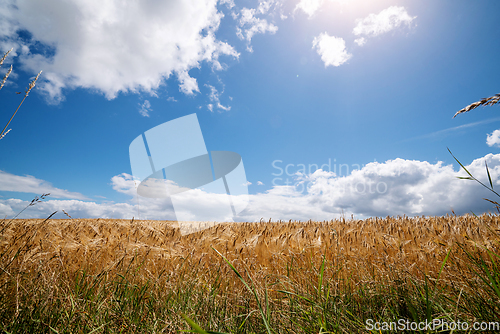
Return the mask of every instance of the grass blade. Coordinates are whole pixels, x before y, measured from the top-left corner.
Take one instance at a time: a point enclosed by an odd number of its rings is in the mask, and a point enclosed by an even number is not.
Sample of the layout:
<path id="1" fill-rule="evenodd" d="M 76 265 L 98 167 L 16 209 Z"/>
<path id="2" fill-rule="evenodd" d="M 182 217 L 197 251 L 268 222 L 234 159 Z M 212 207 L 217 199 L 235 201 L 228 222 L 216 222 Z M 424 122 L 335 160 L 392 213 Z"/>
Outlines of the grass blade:
<path id="1" fill-rule="evenodd" d="M 181 314 L 181 315 L 190 326 L 194 329 L 196 333 L 203 334 L 208 334 L 208 333 L 192 320 L 186 315 L 182 313 Z"/>
<path id="2" fill-rule="evenodd" d="M 489 170 L 487 164 L 486 160 L 485 163 L 488 179 L 492 190 L 493 190 L 493 186 Z"/>
<path id="3" fill-rule="evenodd" d="M 224 259 L 235 273 L 238 277 L 240 280 L 246 287 L 254 296 L 256 300 L 265 326 L 268 334 L 272 334 L 272 332 L 270 326 L 269 326 L 266 314 L 263 309 L 259 298 L 257 294 L 255 289 L 251 288 L 242 276 L 237 270 L 230 262 L 227 258 L 226 258 L 218 251 L 214 248 L 213 247 L 211 248 Z M 252 278 L 249 275 L 250 281 L 251 279 L 252 286 L 254 286 Z"/>

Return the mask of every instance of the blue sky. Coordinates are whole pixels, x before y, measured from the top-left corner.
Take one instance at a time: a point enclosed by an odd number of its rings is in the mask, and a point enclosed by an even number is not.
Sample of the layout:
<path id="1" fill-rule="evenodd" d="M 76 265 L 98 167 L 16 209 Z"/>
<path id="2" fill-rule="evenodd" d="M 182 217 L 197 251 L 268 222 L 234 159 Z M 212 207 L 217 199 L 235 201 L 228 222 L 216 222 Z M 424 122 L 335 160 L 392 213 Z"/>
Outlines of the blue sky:
<path id="1" fill-rule="evenodd" d="M 497 17 L 500 7 L 497 1 L 302 0 L 286 1 L 130 1 L 124 6 L 118 1 L 48 1 L 41 2 L 4 0 L 0 6 L 0 53 L 13 49 L 0 69 L 1 78 L 12 64 L 14 69 L 0 93 L 3 128 L 23 97 L 27 85 L 41 69 L 42 75 L 8 128 L 12 130 L 0 141 L 0 215 L 12 217 L 28 204 L 35 195 L 52 193 L 45 201 L 27 209 L 21 217 L 43 217 L 57 210 L 56 218 L 64 218 L 63 209 L 74 217 L 176 219 L 171 207 L 164 202 L 137 197 L 129 159 L 129 145 L 138 135 L 161 124 L 196 112 L 207 149 L 237 152 L 242 158 L 248 184 L 249 206 L 232 219 L 253 221 L 261 219 L 329 219 L 352 214 L 358 218 L 393 215 L 440 215 L 451 213 L 483 212 L 494 209 L 482 197 L 496 199 L 476 183 L 456 179 L 460 168 L 448 152 L 447 147 L 481 179 L 485 181 L 484 161 L 488 162 L 494 183 L 499 183 L 500 173 L 500 120 L 498 106 L 477 109 L 452 119 L 453 113 L 471 103 L 499 92 L 500 24 Z M 191 199 L 191 205 L 211 205 L 200 199 Z"/>

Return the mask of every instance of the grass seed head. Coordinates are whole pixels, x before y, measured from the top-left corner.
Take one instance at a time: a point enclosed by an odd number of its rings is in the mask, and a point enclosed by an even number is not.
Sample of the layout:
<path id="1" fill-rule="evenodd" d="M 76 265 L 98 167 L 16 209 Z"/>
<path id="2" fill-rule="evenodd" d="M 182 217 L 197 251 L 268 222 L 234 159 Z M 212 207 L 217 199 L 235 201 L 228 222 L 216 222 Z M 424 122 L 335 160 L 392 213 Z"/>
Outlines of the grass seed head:
<path id="1" fill-rule="evenodd" d="M 0 85 L 0 89 L 2 89 L 4 85 L 7 80 L 8 77 L 11 73 L 13 68 L 11 64 L 10 68 L 5 75 Z"/>
<path id="2" fill-rule="evenodd" d="M 1 66 L 8 55 L 13 49 L 12 47 L 10 50 L 6 52 L 0 60 L 0 66 Z"/>
<path id="3" fill-rule="evenodd" d="M 500 93 L 493 96 L 486 98 L 484 98 L 481 100 L 473 103 L 458 111 L 453 117 L 454 118 L 458 115 L 462 113 L 467 112 L 476 108 L 480 106 L 489 106 L 494 105 L 500 102 Z"/>

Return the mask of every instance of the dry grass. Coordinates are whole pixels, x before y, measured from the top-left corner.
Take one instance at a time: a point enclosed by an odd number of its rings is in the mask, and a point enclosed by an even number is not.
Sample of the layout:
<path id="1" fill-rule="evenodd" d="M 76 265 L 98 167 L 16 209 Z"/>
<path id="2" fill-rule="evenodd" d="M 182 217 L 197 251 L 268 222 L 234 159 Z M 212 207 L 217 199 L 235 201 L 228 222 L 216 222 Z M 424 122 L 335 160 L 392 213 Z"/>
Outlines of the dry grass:
<path id="1" fill-rule="evenodd" d="M 6 125 L 0 133 L 0 140 L 4 138 L 5 137 L 7 133 L 11 131 L 11 129 L 7 130 L 7 128 L 10 123 L 20 108 L 26 98 L 34 87 L 42 72 L 41 70 L 37 75 L 29 84 L 25 92 L 25 94 L 22 100 Z M 9 69 L 6 73 L 0 84 L 0 90 L 2 89 L 12 71 L 13 67 L 12 64 Z M 0 66 L 1 66 L 6 58 L 13 49 L 11 48 L 10 50 L 6 52 L 0 60 Z"/>
<path id="2" fill-rule="evenodd" d="M 480 106 L 489 106 L 494 105 L 498 103 L 500 103 L 500 93 L 487 98 L 483 98 L 482 100 L 475 102 L 456 112 L 453 118 L 462 113 L 467 112 L 476 108 Z"/>

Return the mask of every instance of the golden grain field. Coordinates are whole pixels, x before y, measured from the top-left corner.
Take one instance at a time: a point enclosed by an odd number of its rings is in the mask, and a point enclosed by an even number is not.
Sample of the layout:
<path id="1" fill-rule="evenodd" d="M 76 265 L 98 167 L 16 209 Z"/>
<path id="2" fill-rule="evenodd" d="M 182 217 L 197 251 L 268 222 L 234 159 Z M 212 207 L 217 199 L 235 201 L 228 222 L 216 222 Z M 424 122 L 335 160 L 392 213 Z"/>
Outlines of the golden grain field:
<path id="1" fill-rule="evenodd" d="M 478 316 L 458 309 L 469 291 L 483 300 L 492 300 L 487 288 L 477 292 L 479 286 L 484 283 L 474 271 L 466 254 L 481 254 L 488 262 L 488 251 L 499 255 L 500 245 L 500 220 L 498 216 L 485 214 L 481 216 L 405 217 L 372 218 L 364 220 L 345 219 L 317 222 L 293 222 L 222 223 L 192 234 L 182 235 L 177 222 L 104 219 L 76 219 L 54 220 L 35 219 L 4 221 L 0 225 L 1 236 L 0 247 L 3 286 L 9 286 L 11 307 L 19 314 L 29 299 L 57 299 L 73 307 L 75 286 L 82 271 L 89 277 L 123 277 L 125 271 L 132 270 L 135 284 L 151 281 L 162 294 L 156 300 L 171 298 L 174 290 L 178 296 L 187 293 L 186 301 L 176 302 L 180 310 L 186 308 L 195 310 L 191 316 L 211 326 L 229 326 L 226 322 L 237 321 L 243 304 L 249 323 L 259 317 L 253 310 L 261 307 L 231 268 L 215 250 L 221 253 L 247 280 L 251 279 L 259 297 L 270 296 L 267 308 L 272 309 L 278 332 L 286 332 L 296 324 L 285 324 L 291 316 L 280 313 L 282 309 L 295 307 L 291 299 L 282 297 L 285 290 L 290 298 L 294 294 L 317 296 L 326 293 L 318 284 L 328 284 L 328 298 L 338 297 L 340 301 L 350 293 L 372 293 L 382 297 L 402 288 L 410 289 L 411 282 L 429 282 L 437 286 L 438 279 L 443 288 L 440 293 L 447 298 L 460 292 L 456 303 L 454 298 L 451 307 L 457 306 L 457 314 L 472 320 Z M 162 332 L 177 332 L 180 328 L 189 329 L 178 314 L 162 317 Z M 224 312 L 234 312 L 234 316 L 225 316 L 214 324 L 213 315 L 222 299 L 224 304 Z M 339 320 L 351 332 L 360 325 Z M 105 297 L 103 303 L 112 303 L 114 297 Z M 118 324 L 128 323 L 126 319 L 119 318 Z M 198 306 L 213 303 L 212 308 Z M 369 311 L 363 310 L 360 319 Z M 195 296 L 193 291 L 202 291 Z M 64 289 L 64 297 L 59 297 Z M 324 260 L 326 265 L 320 269 Z"/>
<path id="2" fill-rule="evenodd" d="M 119 261 L 126 261 L 134 256 L 145 257 L 146 261 L 144 268 L 153 273 L 164 268 L 173 268 L 182 259 L 189 257 L 191 261 L 197 261 L 208 265 L 218 257 L 211 247 L 217 249 L 229 259 L 271 273 L 276 273 L 277 268 L 273 265 L 293 256 L 312 254 L 343 261 L 352 268 L 369 263 L 380 269 L 381 274 L 388 267 L 418 275 L 423 271 L 430 274 L 437 272 L 445 256 L 451 248 L 458 250 L 456 242 L 474 247 L 475 243 L 490 249 L 498 247 L 499 217 L 484 215 L 479 218 L 468 216 L 374 218 L 363 220 L 337 220 L 318 222 L 271 222 L 249 223 L 222 223 L 201 231 L 183 236 L 179 231 L 177 222 L 167 221 L 138 221 L 107 219 L 73 219 L 44 221 L 43 219 L 14 220 L 7 227 L 5 223 L 0 227 L 3 231 L 0 247 L 0 253 L 19 248 L 26 238 L 20 237 L 24 235 L 31 237 L 18 261 L 26 270 L 37 266 L 41 263 L 47 264 L 51 263 L 69 269 L 85 268 L 99 270 L 111 270 Z M 459 260 L 458 254 L 454 254 L 455 260 Z"/>

